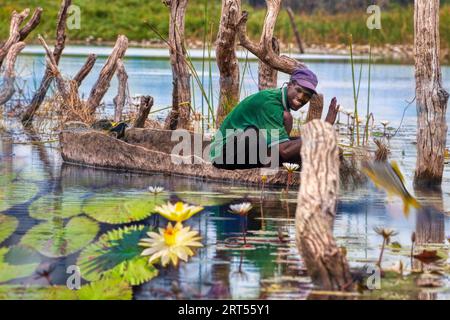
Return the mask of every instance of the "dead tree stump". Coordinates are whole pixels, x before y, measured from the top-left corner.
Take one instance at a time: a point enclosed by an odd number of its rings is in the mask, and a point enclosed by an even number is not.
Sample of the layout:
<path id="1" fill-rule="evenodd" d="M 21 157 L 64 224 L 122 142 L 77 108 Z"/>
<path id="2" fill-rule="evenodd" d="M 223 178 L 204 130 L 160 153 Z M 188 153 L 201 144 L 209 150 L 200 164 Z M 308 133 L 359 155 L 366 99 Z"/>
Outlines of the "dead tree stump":
<path id="1" fill-rule="evenodd" d="M 185 37 L 185 16 L 188 0 L 162 0 L 170 9 L 169 36 L 169 42 L 170 60 L 172 68 L 173 80 L 172 109 L 167 118 L 165 124 L 165 128 L 173 130 L 179 128 L 188 129 L 190 125 L 191 97 L 190 78 L 190 74 L 186 59 L 187 52 L 184 45 Z"/>
<path id="2" fill-rule="evenodd" d="M 6 64 L 4 75 L 4 80 L 2 85 L 0 88 L 0 106 L 4 104 L 11 99 L 15 92 L 14 84 L 15 82 L 15 73 L 14 69 L 16 60 L 19 53 L 23 50 L 25 46 L 25 42 L 18 42 L 11 46 L 9 50 L 5 60 Z"/>
<path id="3" fill-rule="evenodd" d="M 53 74 L 50 66 L 47 65 L 44 76 L 37 91 L 35 93 L 30 103 L 25 111 L 22 116 L 22 123 L 25 125 L 30 124 L 35 114 L 44 100 L 53 79 Z M 58 16 L 56 32 L 56 43 L 53 52 L 54 59 L 57 65 L 58 64 L 63 51 L 65 47 L 66 33 L 66 23 L 68 15 L 68 9 L 71 4 L 71 0 L 62 0 Z"/>
<path id="4" fill-rule="evenodd" d="M 304 126 L 302 131 L 303 145 L 301 151 L 302 162 L 301 183 L 298 195 L 298 202 L 296 214 L 296 234 L 297 246 L 306 266 L 313 283 L 322 289 L 346 291 L 352 289 L 352 279 L 346 257 L 337 245 L 333 236 L 333 227 L 336 211 L 336 206 L 339 184 L 339 159 L 336 133 L 332 125 L 320 120 L 313 120 Z"/>
<path id="5" fill-rule="evenodd" d="M 314 94 L 311 99 L 309 103 L 309 107 L 307 116 L 306 121 L 307 122 L 311 121 L 315 119 L 321 119 L 323 110 L 324 102 L 324 98 L 322 94 Z"/>
<path id="6" fill-rule="evenodd" d="M 236 44 L 236 31 L 235 27 L 239 19 L 241 7 L 241 0 L 222 0 L 222 12 L 216 47 L 216 59 L 220 74 L 220 90 L 219 103 L 217 111 L 216 123 L 216 127 L 219 127 L 224 119 L 235 105 L 239 102 L 240 94 L 240 80 L 239 65 L 235 50 Z"/>
<path id="7" fill-rule="evenodd" d="M 118 60 L 123 58 L 128 47 L 128 40 L 126 36 L 120 35 L 117 40 L 113 50 L 111 54 L 108 58 L 100 73 L 98 78 L 91 91 L 89 97 L 87 101 L 87 106 L 91 115 L 95 114 L 97 107 L 100 105 L 101 101 L 109 88 L 111 80 L 117 70 Z"/>
<path id="8" fill-rule="evenodd" d="M 447 104 L 449 95 L 442 86 L 442 76 L 440 66 L 439 8 L 439 0 L 415 0 L 415 13 L 414 17 L 415 33 L 415 41 L 414 45 L 415 53 L 416 102 L 418 122 L 417 139 L 417 158 L 414 182 L 416 188 L 440 187 L 442 180 L 444 165 L 444 156 L 446 144 L 447 129 L 446 116 Z"/>
<path id="9" fill-rule="evenodd" d="M 267 64 L 260 60 L 258 66 L 259 64 L 258 79 L 258 87 L 260 91 L 272 88 L 276 88 L 278 85 L 278 71 Z M 273 37 L 272 40 L 272 46 L 274 54 L 279 56 L 280 52 L 280 47 L 277 38 Z"/>
<path id="10" fill-rule="evenodd" d="M 125 69 L 123 62 L 119 59 L 117 63 L 118 64 L 117 69 L 117 76 L 119 85 L 118 86 L 118 93 L 116 97 L 114 98 L 115 110 L 114 121 L 116 122 L 120 122 L 122 117 L 123 110 L 125 103 L 127 90 L 127 86 L 128 76 Z"/>
<path id="11" fill-rule="evenodd" d="M 138 128 L 144 128 L 146 120 L 153 105 L 154 101 L 152 97 L 150 96 L 142 96 L 141 99 L 140 103 L 140 107 L 136 118 L 134 122 L 133 127 Z"/>

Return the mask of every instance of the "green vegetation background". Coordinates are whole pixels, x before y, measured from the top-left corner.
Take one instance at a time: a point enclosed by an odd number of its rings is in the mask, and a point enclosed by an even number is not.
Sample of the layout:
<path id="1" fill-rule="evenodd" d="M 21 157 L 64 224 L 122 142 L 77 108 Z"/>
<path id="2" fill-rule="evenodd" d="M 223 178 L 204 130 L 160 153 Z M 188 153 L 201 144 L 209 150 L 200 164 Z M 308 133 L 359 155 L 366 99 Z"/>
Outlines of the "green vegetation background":
<path id="1" fill-rule="evenodd" d="M 100 38 L 105 41 L 114 41 L 118 34 L 126 34 L 130 40 L 138 41 L 159 39 L 143 22 L 147 21 L 155 27 L 165 36 L 168 31 L 168 10 L 160 0 L 143 1 L 139 0 L 74 0 L 73 3 L 81 8 L 81 30 L 69 30 L 69 39 L 74 40 L 84 40 L 91 36 L 96 40 Z M 364 10 L 356 11 L 332 15 L 322 11 L 318 11 L 311 13 L 297 13 L 296 20 L 305 43 L 324 44 L 346 44 L 349 33 L 353 34 L 354 43 L 363 44 L 368 43 L 368 30 L 366 26 L 367 15 Z M 373 33 L 373 43 L 378 45 L 387 44 L 413 44 L 413 10 L 412 6 L 391 5 L 389 9 L 382 11 L 382 30 Z M 59 7 L 60 1 L 56 0 L 0 0 L 0 39 L 6 39 L 8 35 L 10 13 L 14 10 L 20 10 L 26 7 L 34 8 L 40 6 L 44 8 L 42 23 L 31 38 L 35 40 L 37 32 L 53 39 L 55 31 L 55 23 Z M 190 0 L 186 20 L 186 33 L 188 38 L 202 40 L 206 25 L 207 33 L 215 37 L 220 18 L 221 0 L 208 0 L 208 23 L 205 24 L 205 0 Z M 250 13 L 248 31 L 251 38 L 258 39 L 265 14 L 265 7 L 253 8 L 248 5 L 243 5 Z M 450 4 L 442 4 L 441 9 L 441 46 L 447 49 L 450 45 Z M 277 23 L 276 34 L 284 42 L 294 42 L 290 23 L 286 13 L 283 9 Z"/>

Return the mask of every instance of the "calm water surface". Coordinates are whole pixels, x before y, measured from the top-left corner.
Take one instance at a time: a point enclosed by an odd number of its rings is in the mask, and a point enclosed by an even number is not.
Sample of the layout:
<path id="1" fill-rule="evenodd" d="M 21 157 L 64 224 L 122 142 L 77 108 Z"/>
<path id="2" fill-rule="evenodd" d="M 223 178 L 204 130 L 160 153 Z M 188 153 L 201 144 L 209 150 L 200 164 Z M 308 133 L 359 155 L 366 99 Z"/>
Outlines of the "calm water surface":
<path id="1" fill-rule="evenodd" d="M 297 193 L 293 191 L 286 197 L 279 188 L 266 189 L 262 200 L 260 188 L 226 184 L 211 183 L 185 178 L 156 175 L 140 175 L 92 169 L 62 164 L 57 143 L 33 144 L 23 143 L 31 138 L 18 130 L 1 133 L 0 159 L 2 202 L 0 216 L 14 217 L 18 222 L 14 232 L 5 239 L 0 239 L 0 249 L 20 244 L 34 226 L 45 223 L 42 217 L 36 216 L 33 204 L 46 197 L 61 199 L 66 206 L 76 207 L 71 216 L 93 220 L 85 214 L 85 205 L 94 197 L 101 195 L 111 198 L 118 193 L 140 200 L 149 185 L 161 185 L 168 191 L 167 197 L 174 201 L 179 199 L 194 204 L 205 206 L 205 210 L 190 220 L 189 224 L 202 235 L 204 247 L 186 264 L 159 270 L 159 275 L 146 283 L 133 288 L 135 299 L 214 298 L 253 299 L 307 299 L 313 290 L 295 246 L 295 232 L 294 221 Z M 346 247 L 351 266 L 356 268 L 375 263 L 380 251 L 381 238 L 372 230 L 376 226 L 391 227 L 400 233 L 392 239 L 408 249 L 413 230 L 427 242 L 443 245 L 450 235 L 449 218 L 445 212 L 450 211 L 450 171 L 448 165 L 445 170 L 442 194 L 415 195 L 433 204 L 442 211 L 417 215 L 414 209 L 408 217 L 403 216 L 401 202 L 395 199 L 388 199 L 385 193 L 374 188 L 370 183 L 356 186 L 345 186 L 341 189 L 334 233 L 339 245 Z M 413 67 L 401 65 L 375 65 L 373 74 L 371 106 L 376 117 L 398 123 L 407 101 L 414 98 Z M 130 78 L 131 94 L 152 94 L 160 107 L 170 104 L 171 76 L 168 60 L 127 59 L 126 65 Z M 20 278 L 11 277 L 1 285 L 65 285 L 67 277 L 66 268 L 75 264 L 83 246 L 73 248 L 68 255 L 51 258 L 41 253 L 39 267 Z M 312 62 L 308 65 L 317 72 L 320 80 L 320 90 L 328 97 L 336 95 L 345 106 L 351 107 L 351 88 L 350 64 L 343 62 Z M 391 158 L 398 161 L 405 176 L 410 191 L 415 163 L 414 105 L 407 114 L 406 124 L 390 142 L 392 153 Z M 225 245 L 232 237 L 239 237 L 241 220 L 228 212 L 228 205 L 250 200 L 254 207 L 248 219 L 249 239 L 255 250 L 237 250 Z M 22 76 L 31 83 L 33 73 L 42 74 L 43 62 L 41 57 L 23 56 L 20 61 L 23 71 Z M 450 299 L 449 282 L 445 276 L 443 289 L 422 289 L 421 294 L 413 293 L 408 298 Z M 387 249 L 383 263 L 386 268 L 401 260 L 409 269 L 410 257 Z M 85 58 L 69 57 L 62 60 L 62 71 L 70 75 L 75 74 Z M 58 237 L 70 245 L 70 231 L 67 226 L 68 218 L 63 218 L 62 228 L 56 221 L 53 230 L 59 230 Z M 125 226 L 121 224 L 98 223 L 99 229 L 87 243 L 107 232 Z M 87 94 L 98 73 L 100 62 L 83 85 L 82 92 Z M 244 85 L 246 93 L 255 92 L 256 85 L 249 74 Z M 133 224 L 154 225 L 156 218 L 150 217 Z M 48 215 L 62 211 L 60 206 L 55 205 L 48 207 Z M 112 99 L 115 94 L 115 82 L 105 99 Z M 444 79 L 450 79 L 450 68 L 443 67 Z M 213 67 L 214 88 L 217 88 L 217 69 Z M 284 233 L 289 241 L 279 242 L 278 233 Z M 49 271 L 48 277 L 40 276 L 42 268 Z M 253 75 L 257 72 L 257 64 L 251 63 Z M 364 106 L 365 94 L 361 93 L 361 101 Z M 365 92 L 364 78 L 360 89 Z M 287 79 L 281 75 L 280 84 Z"/>

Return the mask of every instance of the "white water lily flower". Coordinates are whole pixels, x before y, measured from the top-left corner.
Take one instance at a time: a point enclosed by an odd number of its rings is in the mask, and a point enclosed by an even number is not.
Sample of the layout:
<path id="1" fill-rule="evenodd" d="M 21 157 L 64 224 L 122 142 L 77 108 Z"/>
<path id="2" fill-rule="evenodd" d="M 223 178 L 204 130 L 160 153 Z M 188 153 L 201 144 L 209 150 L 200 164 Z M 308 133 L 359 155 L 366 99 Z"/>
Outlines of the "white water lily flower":
<path id="1" fill-rule="evenodd" d="M 146 234 L 150 237 L 142 239 L 139 245 L 147 248 L 140 254 L 143 256 L 150 256 L 148 261 L 150 264 L 155 262 L 156 260 L 161 259 L 161 263 L 163 267 L 171 263 L 176 267 L 179 259 L 183 261 L 187 262 L 189 258 L 194 255 L 194 248 L 204 247 L 199 241 L 201 238 L 196 231 L 191 231 L 189 227 L 183 227 L 181 223 L 177 222 L 174 227 L 170 222 L 165 229 L 161 228 L 159 229 L 159 233 L 153 232 L 149 232 Z"/>
<path id="2" fill-rule="evenodd" d="M 301 167 L 297 164 L 293 163 L 283 163 L 283 167 L 289 172 L 291 173 L 299 169 Z"/>
<path id="3" fill-rule="evenodd" d="M 232 205 L 230 205 L 230 212 L 235 214 L 244 215 L 248 214 L 249 212 L 253 207 L 251 203 L 249 202 L 244 202 L 244 203 Z"/>
<path id="4" fill-rule="evenodd" d="M 384 127 L 388 126 L 390 122 L 386 120 L 384 120 L 380 122 Z"/>
<path id="5" fill-rule="evenodd" d="M 200 206 L 193 206 L 186 204 L 182 202 L 178 202 L 175 204 L 168 202 L 167 205 L 163 205 L 155 207 L 155 211 L 161 215 L 165 218 L 171 221 L 177 222 L 181 222 L 186 220 L 190 218 L 195 214 L 203 210 L 204 208 Z"/>
<path id="6" fill-rule="evenodd" d="M 155 195 L 161 193 L 165 190 L 163 187 L 159 186 L 149 186 L 148 189 L 149 192 L 155 194 Z"/>

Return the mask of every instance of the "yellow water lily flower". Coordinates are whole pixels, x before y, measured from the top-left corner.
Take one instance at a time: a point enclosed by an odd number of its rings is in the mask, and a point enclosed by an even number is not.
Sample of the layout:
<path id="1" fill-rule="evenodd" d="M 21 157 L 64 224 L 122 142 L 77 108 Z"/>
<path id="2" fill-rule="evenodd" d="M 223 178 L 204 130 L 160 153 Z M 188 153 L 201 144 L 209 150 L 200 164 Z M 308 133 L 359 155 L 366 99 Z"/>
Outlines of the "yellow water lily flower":
<path id="1" fill-rule="evenodd" d="M 203 246 L 199 241 L 201 238 L 196 231 L 191 231 L 189 227 L 183 227 L 181 223 L 177 222 L 174 227 L 170 222 L 165 229 L 161 228 L 159 229 L 159 233 L 153 232 L 149 232 L 146 234 L 150 237 L 142 239 L 139 245 L 147 248 L 140 254 L 143 256 L 150 256 L 149 263 L 154 263 L 156 260 L 161 259 L 161 263 L 164 267 L 171 263 L 175 266 L 177 266 L 179 259 L 183 261 L 187 262 L 189 258 L 194 255 L 193 248 L 198 248 Z"/>
<path id="2" fill-rule="evenodd" d="M 182 202 L 178 202 L 175 204 L 168 202 L 167 205 L 163 205 L 155 207 L 155 211 L 161 215 L 165 218 L 171 221 L 177 222 L 181 222 L 186 220 L 190 218 L 197 213 L 203 210 L 204 208 L 200 206 L 191 206 Z"/>

